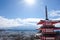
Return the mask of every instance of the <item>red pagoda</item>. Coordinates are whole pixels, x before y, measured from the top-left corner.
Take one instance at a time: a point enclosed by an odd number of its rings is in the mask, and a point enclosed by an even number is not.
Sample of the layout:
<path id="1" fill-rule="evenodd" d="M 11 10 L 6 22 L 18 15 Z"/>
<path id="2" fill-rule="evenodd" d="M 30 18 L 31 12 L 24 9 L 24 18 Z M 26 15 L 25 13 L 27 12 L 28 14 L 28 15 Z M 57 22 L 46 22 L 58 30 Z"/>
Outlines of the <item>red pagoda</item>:
<path id="1" fill-rule="evenodd" d="M 39 33 L 41 35 L 38 36 L 40 40 L 57 40 L 58 37 L 58 40 L 60 40 L 60 37 L 58 36 L 56 36 L 56 32 L 53 30 L 57 30 L 60 29 L 60 28 L 56 27 L 55 26 L 56 23 L 60 23 L 60 20 L 50 20 L 48 19 L 47 10 L 47 6 L 45 7 L 46 13 L 46 20 L 39 20 L 41 21 L 36 24 L 38 25 L 42 24 L 42 25 L 39 29 L 38 27 Z"/>

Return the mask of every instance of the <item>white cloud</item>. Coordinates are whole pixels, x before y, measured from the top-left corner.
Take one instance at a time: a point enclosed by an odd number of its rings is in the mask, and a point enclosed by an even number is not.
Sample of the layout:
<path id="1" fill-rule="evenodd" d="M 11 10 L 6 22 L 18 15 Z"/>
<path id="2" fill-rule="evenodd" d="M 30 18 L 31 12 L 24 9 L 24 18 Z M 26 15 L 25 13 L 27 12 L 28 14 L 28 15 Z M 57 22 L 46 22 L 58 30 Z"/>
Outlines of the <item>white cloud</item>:
<path id="1" fill-rule="evenodd" d="M 57 27 L 60 27 L 60 23 L 58 23 L 54 25 Z M 57 19 L 53 19 L 51 20 L 60 21 L 60 18 L 55 18 Z"/>
<path id="2" fill-rule="evenodd" d="M 54 26 L 59 27 L 60 27 L 60 23 L 58 23 Z"/>
<path id="3" fill-rule="evenodd" d="M 24 19 L 18 18 L 14 19 L 10 19 L 0 16 L 0 27 L 11 27 L 24 26 L 31 26 L 29 25 L 34 26 L 36 27 L 37 25 L 37 21 L 38 23 L 40 19 L 38 18 L 28 18 Z M 41 17 L 41 19 L 42 19 L 42 18 Z"/>
<path id="4" fill-rule="evenodd" d="M 49 12 L 50 16 L 55 17 L 56 16 L 60 16 L 60 10 L 53 10 Z"/>
<path id="5" fill-rule="evenodd" d="M 0 29 L 1 27 L 4 28 L 11 27 L 15 27 L 19 26 L 20 27 L 24 26 L 27 27 L 32 26 L 33 28 L 33 26 L 37 28 L 39 28 L 38 24 L 37 26 L 37 21 L 38 23 L 41 19 L 42 21 L 42 18 L 28 18 L 24 19 L 20 18 L 10 19 L 0 16 Z M 56 24 L 57 28 L 58 27 L 60 26 L 60 23 Z M 55 20 L 59 20 L 60 18 L 56 18 L 58 19 L 52 19 Z"/>

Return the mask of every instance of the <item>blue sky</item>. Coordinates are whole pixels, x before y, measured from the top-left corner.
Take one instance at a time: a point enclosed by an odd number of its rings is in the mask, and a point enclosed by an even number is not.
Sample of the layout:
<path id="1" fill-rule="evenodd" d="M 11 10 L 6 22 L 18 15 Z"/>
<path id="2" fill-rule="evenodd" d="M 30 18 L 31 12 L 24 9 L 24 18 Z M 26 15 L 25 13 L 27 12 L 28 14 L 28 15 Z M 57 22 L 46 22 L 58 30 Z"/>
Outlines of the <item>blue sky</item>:
<path id="1" fill-rule="evenodd" d="M 25 6 L 26 4 L 21 3 L 21 0 L 0 0 L 0 8 L 1 12 L 0 12 L 2 17 L 3 16 L 4 16 L 8 18 L 14 18 L 18 17 L 23 18 L 27 18 L 31 17 L 29 18 L 34 17 L 40 17 L 40 16 L 39 13 L 40 15 L 43 11 L 44 10 L 40 10 L 40 3 L 37 2 L 35 6 L 28 7 L 30 6 L 26 5 L 28 6 Z M 41 13 L 39 12 L 42 11 Z M 39 1 L 40 0 L 38 0 L 38 1 Z"/>
<path id="2" fill-rule="evenodd" d="M 8 26 L 13 27 L 17 26 L 15 27 L 20 26 L 22 25 L 24 26 L 27 25 L 31 26 L 29 25 L 38 26 L 36 25 L 37 23 L 40 19 L 44 19 L 45 17 L 45 5 L 47 5 L 48 9 L 49 18 L 54 19 L 60 19 L 60 0 L 33 0 L 35 1 L 34 5 L 31 1 L 30 3 L 31 3 L 30 5 L 27 1 L 27 3 L 23 0 L 0 0 L 0 26 L 3 27 L 10 27 Z M 25 25 L 23 25 L 23 24 L 24 24 Z"/>
<path id="3" fill-rule="evenodd" d="M 9 18 L 17 18 L 15 17 L 24 18 L 42 18 L 40 17 L 44 18 L 45 14 L 44 16 L 44 8 L 46 4 L 48 7 L 48 12 L 54 10 L 60 10 L 60 6 L 59 3 L 60 5 L 60 0 L 36 0 L 36 4 L 33 6 L 27 6 L 29 5 L 25 6 L 27 4 L 23 4 L 22 1 L 24 0 L 0 0 L 0 16 L 3 16 Z"/>

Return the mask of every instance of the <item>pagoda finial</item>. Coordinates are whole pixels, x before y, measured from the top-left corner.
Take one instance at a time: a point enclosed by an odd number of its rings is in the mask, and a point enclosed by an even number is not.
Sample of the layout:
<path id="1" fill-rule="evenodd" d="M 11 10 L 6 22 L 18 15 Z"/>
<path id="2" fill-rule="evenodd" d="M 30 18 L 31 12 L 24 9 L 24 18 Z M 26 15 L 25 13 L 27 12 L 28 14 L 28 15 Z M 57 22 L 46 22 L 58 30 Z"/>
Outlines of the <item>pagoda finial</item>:
<path id="1" fill-rule="evenodd" d="M 45 6 L 45 10 L 46 16 L 46 20 L 48 20 L 47 8 L 47 6 Z"/>

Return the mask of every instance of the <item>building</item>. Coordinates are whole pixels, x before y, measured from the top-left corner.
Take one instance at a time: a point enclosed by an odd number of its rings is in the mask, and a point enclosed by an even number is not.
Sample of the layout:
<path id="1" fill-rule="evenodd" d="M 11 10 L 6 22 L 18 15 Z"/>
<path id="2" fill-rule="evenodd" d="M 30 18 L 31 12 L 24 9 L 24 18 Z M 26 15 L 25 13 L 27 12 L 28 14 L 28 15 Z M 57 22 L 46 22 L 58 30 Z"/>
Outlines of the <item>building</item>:
<path id="1" fill-rule="evenodd" d="M 49 20 L 48 18 L 47 11 L 47 7 L 45 7 L 46 13 L 46 20 L 40 20 L 42 21 L 38 22 L 38 25 L 42 24 L 43 25 L 39 28 L 38 29 L 40 32 L 39 31 L 40 35 L 36 37 L 39 37 L 40 40 L 59 40 L 60 38 L 59 34 L 57 37 L 57 33 L 53 30 L 58 30 L 59 29 L 60 31 L 60 28 L 56 27 L 55 26 L 56 23 L 60 23 L 60 20 Z"/>

